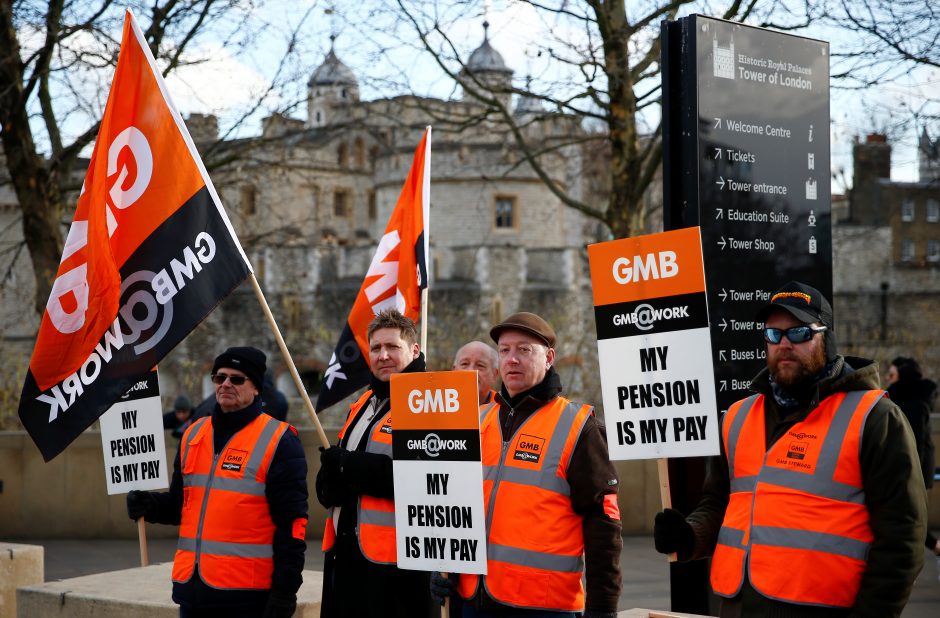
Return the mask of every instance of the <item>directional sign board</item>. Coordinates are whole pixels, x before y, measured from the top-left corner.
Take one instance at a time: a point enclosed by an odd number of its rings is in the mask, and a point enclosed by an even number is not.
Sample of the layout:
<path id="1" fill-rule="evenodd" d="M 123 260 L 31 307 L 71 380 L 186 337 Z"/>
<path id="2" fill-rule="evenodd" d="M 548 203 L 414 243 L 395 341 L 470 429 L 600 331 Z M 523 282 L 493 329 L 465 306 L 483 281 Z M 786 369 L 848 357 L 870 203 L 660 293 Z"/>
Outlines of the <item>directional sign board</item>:
<path id="1" fill-rule="evenodd" d="M 392 376 L 390 386 L 393 433 L 393 465 L 397 554 L 398 566 L 405 569 L 486 574 L 485 520 L 480 439 L 477 376 L 476 371 L 447 371 L 397 374 Z"/>
<path id="2" fill-rule="evenodd" d="M 664 26 L 664 146 L 665 226 L 668 230 L 697 225 L 701 228 L 719 408 L 724 409 L 748 394 L 747 383 L 765 364 L 765 347 L 755 315 L 776 289 L 792 279 L 810 284 L 831 299 L 832 277 L 830 206 L 829 83 L 829 43 L 700 16 L 690 16 Z"/>
<path id="3" fill-rule="evenodd" d="M 598 343 L 598 355 L 609 452 L 612 460 L 716 455 L 719 451 L 717 414 L 700 239 L 697 227 L 597 244 L 588 246 Z"/>

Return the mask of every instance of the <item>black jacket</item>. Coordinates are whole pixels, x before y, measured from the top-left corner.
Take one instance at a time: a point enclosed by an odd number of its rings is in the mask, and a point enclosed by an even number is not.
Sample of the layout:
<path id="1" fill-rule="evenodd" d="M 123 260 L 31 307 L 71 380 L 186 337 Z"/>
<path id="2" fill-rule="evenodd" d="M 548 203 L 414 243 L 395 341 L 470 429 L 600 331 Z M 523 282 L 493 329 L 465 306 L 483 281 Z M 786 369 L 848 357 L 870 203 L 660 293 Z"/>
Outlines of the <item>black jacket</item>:
<path id="1" fill-rule="evenodd" d="M 926 486 L 930 489 L 933 485 L 935 462 L 935 450 L 931 435 L 930 415 L 933 409 L 937 396 L 937 385 L 932 381 L 924 379 L 911 380 L 902 378 L 887 388 L 891 400 L 902 410 L 910 425 L 914 436 Z"/>
<path id="2" fill-rule="evenodd" d="M 298 518 L 307 519 L 307 466 L 304 451 L 296 431 L 292 428 L 284 433 L 272 458 L 267 478 L 265 492 L 272 518 L 276 527 L 273 542 L 274 569 L 271 587 L 295 595 L 301 584 L 306 546 L 305 541 L 293 538 L 293 523 Z M 173 582 L 173 596 L 175 602 L 197 608 L 256 607 L 261 611 L 267 601 L 268 591 L 230 591 L 211 588 L 201 580 L 197 569 L 190 581 L 182 584 Z M 219 453 L 231 437 L 262 413 L 260 398 L 256 397 L 254 402 L 244 409 L 224 414 L 216 404 L 212 414 L 214 452 Z M 155 514 L 146 520 L 150 522 L 176 525 L 180 524 L 183 501 L 183 479 L 180 467 L 180 454 L 178 450 L 174 463 L 174 471 L 169 492 L 153 494 L 158 498 L 158 507 Z"/>
<path id="3" fill-rule="evenodd" d="M 746 578 L 741 592 L 736 598 L 723 600 L 721 616 L 742 616 L 750 618 L 897 618 L 908 599 L 915 579 L 923 564 L 923 540 L 926 534 L 927 511 L 926 493 L 911 431 L 900 410 L 888 398 L 881 398 L 869 413 L 863 430 L 860 461 L 865 500 L 874 537 L 855 606 L 849 610 L 804 606 L 767 599 L 753 589 Z M 768 370 L 762 370 L 751 383 L 751 390 L 765 395 L 766 447 L 772 445 L 796 423 L 804 419 L 824 399 L 833 393 L 880 388 L 879 375 L 874 362 L 865 359 L 837 356 L 829 371 L 804 391 L 806 398 L 800 406 L 783 414 L 773 396 Z M 731 491 L 725 447 L 722 443 L 720 456 L 709 460 L 702 501 L 687 518 L 695 533 L 695 545 L 691 555 L 679 556 L 680 561 L 712 555 Z M 820 585 L 825 585 L 825 573 L 820 573 Z"/>
<path id="4" fill-rule="evenodd" d="M 586 609 L 601 612 L 616 612 L 621 586 L 621 575 L 619 561 L 622 547 L 621 520 L 608 517 L 603 508 L 604 495 L 617 493 L 619 481 L 616 471 L 609 458 L 606 435 L 599 420 L 593 414 L 588 417 L 579 440 L 572 453 L 568 469 L 571 503 L 573 510 L 583 518 L 583 530 L 585 551 Z M 499 417 L 503 439 L 508 441 L 530 416 L 562 393 L 561 376 L 551 367 L 542 382 L 511 398 L 504 386 L 494 401 L 500 406 Z M 470 601 L 482 607 L 505 607 L 488 597 L 481 586 L 476 599 Z"/>

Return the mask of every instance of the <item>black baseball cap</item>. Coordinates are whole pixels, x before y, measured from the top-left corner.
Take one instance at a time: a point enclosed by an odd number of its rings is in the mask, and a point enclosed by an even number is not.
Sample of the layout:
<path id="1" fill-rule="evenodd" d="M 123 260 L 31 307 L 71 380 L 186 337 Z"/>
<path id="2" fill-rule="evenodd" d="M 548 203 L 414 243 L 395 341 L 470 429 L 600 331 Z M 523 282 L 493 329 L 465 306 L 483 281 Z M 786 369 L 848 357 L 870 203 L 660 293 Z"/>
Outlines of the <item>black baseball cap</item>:
<path id="1" fill-rule="evenodd" d="M 819 323 L 830 329 L 833 329 L 833 313 L 831 305 L 821 292 L 810 286 L 799 282 L 791 281 L 780 288 L 772 295 L 768 304 L 761 308 L 757 314 L 757 319 L 763 322 L 774 310 L 783 309 L 805 324 Z"/>

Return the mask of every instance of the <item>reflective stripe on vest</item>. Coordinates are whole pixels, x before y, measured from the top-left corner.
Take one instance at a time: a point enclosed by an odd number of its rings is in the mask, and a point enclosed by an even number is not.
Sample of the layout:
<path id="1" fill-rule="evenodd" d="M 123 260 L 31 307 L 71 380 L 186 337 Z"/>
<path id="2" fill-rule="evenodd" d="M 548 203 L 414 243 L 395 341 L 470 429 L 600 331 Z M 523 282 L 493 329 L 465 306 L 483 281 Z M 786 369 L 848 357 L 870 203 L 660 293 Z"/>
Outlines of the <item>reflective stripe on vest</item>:
<path id="1" fill-rule="evenodd" d="M 382 564 L 397 564 L 397 555 L 395 529 L 394 504 L 392 500 L 365 495 L 361 495 L 358 500 L 357 511 L 358 519 L 357 534 L 360 548 L 364 556 L 372 562 Z M 385 455 L 392 458 L 391 410 L 389 410 L 375 422 L 365 447 L 365 452 Z M 368 402 L 372 395 L 372 390 L 367 390 L 352 406 L 339 436 L 341 442 L 359 412 Z M 334 508 L 328 509 L 322 547 L 324 551 L 329 551 L 335 543 Z"/>
<path id="2" fill-rule="evenodd" d="M 186 430 L 181 442 L 180 466 L 183 478 L 183 503 L 179 537 L 172 578 L 181 583 L 189 581 L 197 567 L 202 581 L 213 588 L 254 590 L 270 588 L 273 571 L 273 537 L 275 529 L 265 495 L 265 486 L 268 469 L 278 444 L 289 425 L 262 413 L 232 436 L 217 455 L 214 451 L 211 417 L 203 417 Z"/>
<path id="3" fill-rule="evenodd" d="M 481 407 L 481 443 L 483 455 L 484 497 L 486 503 L 487 573 L 483 580 L 487 594 L 500 603 L 514 607 L 563 611 L 581 611 L 584 605 L 584 591 L 581 579 L 584 571 L 584 547 L 581 517 L 572 511 L 567 476 L 568 463 L 587 419 L 594 412 L 590 406 L 578 406 L 559 396 L 528 417 L 509 439 L 502 441 L 498 404 Z M 477 575 L 460 574 L 458 589 L 463 598 L 470 598 L 476 593 L 480 579 Z M 531 504 L 539 504 L 539 518 L 532 518 Z"/>
<path id="4" fill-rule="evenodd" d="M 750 584 L 764 596 L 791 603 L 835 607 L 851 607 L 858 591 L 872 537 L 862 486 L 859 455 L 866 416 L 885 392 L 872 390 L 837 393 L 827 398 L 802 421 L 792 426 L 778 441 L 766 449 L 764 396 L 755 396 L 732 405 L 722 424 L 731 481 L 731 494 L 712 563 L 711 586 L 720 596 L 733 597 L 741 590 L 746 562 Z M 818 572 L 827 573 L 827 586 L 818 586 Z"/>

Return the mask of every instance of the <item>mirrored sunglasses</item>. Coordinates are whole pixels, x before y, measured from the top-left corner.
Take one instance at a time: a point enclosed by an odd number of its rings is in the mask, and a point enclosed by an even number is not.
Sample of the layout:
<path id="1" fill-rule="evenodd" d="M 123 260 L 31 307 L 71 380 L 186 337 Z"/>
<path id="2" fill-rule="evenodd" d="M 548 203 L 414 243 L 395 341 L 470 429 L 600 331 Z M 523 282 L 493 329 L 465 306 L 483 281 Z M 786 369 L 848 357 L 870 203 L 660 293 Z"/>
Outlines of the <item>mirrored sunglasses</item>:
<path id="1" fill-rule="evenodd" d="M 814 326 L 805 325 L 793 327 L 786 329 L 767 327 L 763 329 L 763 335 L 766 342 L 773 344 L 779 344 L 785 336 L 791 343 L 797 344 L 806 342 L 813 338 L 814 334 L 828 330 L 825 326 L 818 327 Z"/>

